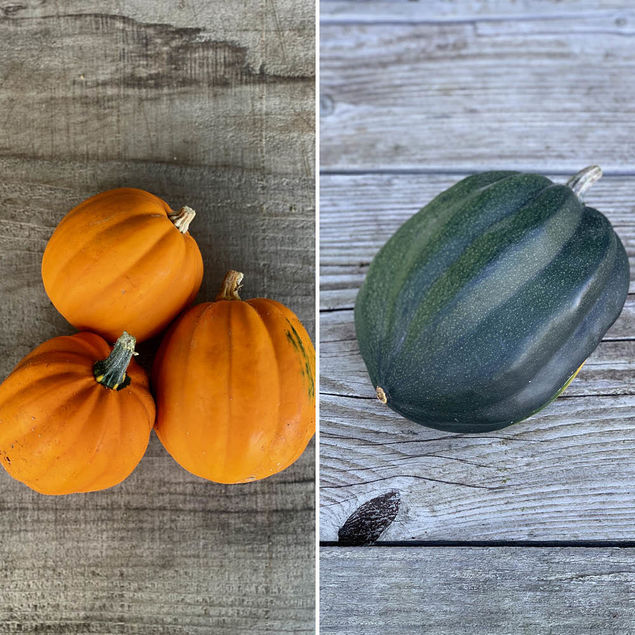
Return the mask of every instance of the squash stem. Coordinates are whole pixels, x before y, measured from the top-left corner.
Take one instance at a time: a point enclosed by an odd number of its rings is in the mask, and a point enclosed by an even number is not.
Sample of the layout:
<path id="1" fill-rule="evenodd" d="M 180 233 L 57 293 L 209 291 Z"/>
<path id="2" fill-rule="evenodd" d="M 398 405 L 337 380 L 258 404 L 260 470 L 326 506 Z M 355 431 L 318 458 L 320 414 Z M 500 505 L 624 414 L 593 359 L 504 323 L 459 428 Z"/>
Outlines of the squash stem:
<path id="1" fill-rule="evenodd" d="M 95 362 L 93 369 L 93 373 L 96 381 L 111 390 L 120 390 L 130 384 L 130 377 L 125 373 L 128 367 L 131 359 L 135 352 L 136 339 L 125 331 L 117 340 L 110 354 L 106 359 Z"/>
<path id="2" fill-rule="evenodd" d="M 594 183 L 600 179 L 602 175 L 602 171 L 600 167 L 596 165 L 592 165 L 585 168 L 570 178 L 566 183 L 580 199 L 584 194 Z"/>
<path id="3" fill-rule="evenodd" d="M 221 290 L 216 297 L 216 300 L 241 300 L 238 291 L 240 290 L 242 281 L 244 276 L 243 273 L 232 270 L 227 272 L 223 281 Z"/>
<path id="4" fill-rule="evenodd" d="M 382 387 L 378 386 L 376 388 L 376 395 L 380 402 L 384 404 L 386 404 L 388 400 L 385 392 Z"/>
<path id="5" fill-rule="evenodd" d="M 190 223 L 194 219 L 196 212 L 191 208 L 187 206 L 183 206 L 179 211 L 168 214 L 168 217 L 179 231 L 184 234 L 188 231 Z"/>

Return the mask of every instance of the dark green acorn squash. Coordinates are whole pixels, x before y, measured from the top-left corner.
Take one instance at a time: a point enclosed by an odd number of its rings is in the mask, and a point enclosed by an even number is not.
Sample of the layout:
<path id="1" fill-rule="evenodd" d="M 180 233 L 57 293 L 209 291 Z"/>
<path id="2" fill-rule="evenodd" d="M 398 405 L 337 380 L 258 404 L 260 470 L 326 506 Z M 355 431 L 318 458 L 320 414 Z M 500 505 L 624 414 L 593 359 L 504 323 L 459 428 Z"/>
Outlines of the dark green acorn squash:
<path id="1" fill-rule="evenodd" d="M 580 196 L 602 173 L 592 165 L 561 186 L 540 175 L 492 171 L 467 177 L 441 194 L 410 219 L 390 239 L 373 260 L 355 303 L 355 326 L 360 349 L 379 399 L 407 418 L 427 426 L 453 432 L 483 432 L 502 428 L 535 414 L 563 391 L 620 313 L 629 287 L 629 265 L 624 248 L 605 216 L 582 202 Z"/>

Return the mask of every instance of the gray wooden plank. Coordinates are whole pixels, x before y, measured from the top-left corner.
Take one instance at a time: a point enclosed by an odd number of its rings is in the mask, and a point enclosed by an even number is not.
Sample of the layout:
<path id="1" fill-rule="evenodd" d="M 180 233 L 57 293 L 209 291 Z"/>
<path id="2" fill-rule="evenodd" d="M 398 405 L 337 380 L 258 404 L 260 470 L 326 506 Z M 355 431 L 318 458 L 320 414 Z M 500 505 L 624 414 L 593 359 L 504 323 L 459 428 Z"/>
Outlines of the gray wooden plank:
<path id="1" fill-rule="evenodd" d="M 61 16 L 89 16 L 97 14 L 125 16 L 139 23 L 161 25 L 198 31 L 198 41 L 210 40 L 233 43 L 243 49 L 247 66 L 257 72 L 263 71 L 274 76 L 291 78 L 312 77 L 315 63 L 314 31 L 315 25 L 315 7 L 313 3 L 293 0 L 279 0 L 259 2 L 240 0 L 226 0 L 212 3 L 207 0 L 182 0 L 176 3 L 172 0 L 155 0 L 151 2 L 135 0 L 67 0 L 55 2 L 48 0 L 23 0 L 19 2 L 6 2 L 1 10 L 3 17 L 15 20 L 20 19 L 57 18 Z"/>
<path id="2" fill-rule="evenodd" d="M 550 633 L 578 635 L 599 633 L 619 635 L 635 631 L 635 553 L 633 549 L 569 548 L 369 548 L 321 548 L 321 602 L 321 632 L 338 634 L 429 633 L 439 635 L 482 634 L 496 635 Z"/>
<path id="3" fill-rule="evenodd" d="M 321 395 L 320 452 L 320 538 L 326 541 L 337 540 L 338 531 L 354 510 L 371 499 L 391 491 L 399 492 L 401 503 L 399 514 L 381 539 L 399 541 L 416 540 L 632 540 L 635 518 L 632 485 L 635 480 L 635 467 L 631 458 L 635 447 L 635 398 L 631 395 L 562 397 L 529 419 L 498 432 L 475 435 L 448 434 L 428 429 L 402 418 L 375 399 Z"/>
<path id="4" fill-rule="evenodd" d="M 1 379 L 20 358 L 42 340 L 73 331 L 47 300 L 40 278 L 41 253 L 54 227 L 70 208 L 97 191 L 125 185 L 148 189 L 175 206 L 188 203 L 198 212 L 191 229 L 202 250 L 206 269 L 198 301 L 212 299 L 228 267 L 245 271 L 244 297 L 271 296 L 292 307 L 313 334 L 315 325 L 314 226 L 314 3 L 291 1 L 206 3 L 202 0 L 152 2 L 69 0 L 62 2 L 19 2 L 0 6 L 0 106 L 5 114 L 0 132 L 0 314 Z M 0 628 L 3 632 L 192 633 L 314 632 L 315 443 L 311 443 L 299 461 L 279 475 L 244 486 L 222 486 L 199 479 L 179 468 L 153 434 L 147 453 L 133 474 L 123 484 L 103 492 L 57 498 L 40 496 L 0 472 L 0 562 Z M 138 360 L 148 368 L 158 341 L 142 343 Z"/>
<path id="5" fill-rule="evenodd" d="M 285 472 L 253 487 L 216 485 L 187 474 L 169 457 L 153 434 L 149 451 L 133 474 L 121 486 L 103 492 L 59 498 L 41 496 L 11 481 L 4 471 L 0 474 L 1 488 L 0 558 L 2 562 L 0 618 L 2 632 L 106 633 L 194 633 L 313 632 L 314 594 L 313 542 L 314 466 L 310 451 Z"/>
<path id="6" fill-rule="evenodd" d="M 92 1 L 79 13 L 73 13 L 76 3 L 63 4 L 46 3 L 46 15 L 38 15 L 37 6 L 13 10 L 10 17 L 0 21 L 0 106 L 8 124 L 0 128 L 0 155 L 73 160 L 148 159 L 178 164 L 241 167 L 261 172 L 312 175 L 314 171 L 314 36 L 311 17 L 314 3 L 280 0 L 264 3 L 241 3 L 244 23 L 232 18 L 219 34 L 213 29 L 232 9 L 196 11 L 206 3 L 186 5 L 190 26 L 181 26 L 151 18 L 153 3 L 135 3 L 146 7 L 132 17 L 115 6 L 105 13 L 103 3 Z M 175 3 L 163 2 L 162 20 L 180 12 Z M 280 23 L 278 7 L 283 8 L 286 20 Z M 211 25 L 200 21 L 214 15 Z M 248 47 L 258 41 L 255 51 Z M 294 29 L 284 26 L 291 20 Z"/>
<path id="7" fill-rule="evenodd" d="M 321 165 L 327 171 L 379 169 L 480 170 L 498 167 L 563 171 L 576 169 L 581 162 L 602 164 L 609 173 L 635 173 L 635 163 L 630 140 L 635 132 L 629 104 L 635 101 L 635 83 L 625 80 L 635 61 L 630 25 L 635 17 L 632 7 L 624 7 L 619 14 L 574 14 L 562 20 L 547 16 L 529 20 L 474 20 L 443 24 L 433 23 L 323 24 L 321 31 Z"/>
<path id="8" fill-rule="evenodd" d="M 505 0 L 464 0 L 457 2 L 450 0 L 427 0 L 425 4 L 406 0 L 379 1 L 375 0 L 322 0 L 321 5 L 321 23 L 344 22 L 369 23 L 386 22 L 397 22 L 412 23 L 418 21 L 441 22 L 466 21 L 475 19 L 496 21 L 501 19 L 530 20 L 539 17 L 547 17 L 561 19 L 584 15 L 594 16 L 609 15 L 616 20 L 620 19 L 622 10 L 631 7 L 626 0 L 570 0 L 564 3 L 552 0 L 524 0 L 513 2 Z"/>
<path id="9" fill-rule="evenodd" d="M 320 303 L 322 309 L 352 308 L 359 287 L 375 254 L 400 225 L 438 194 L 468 174 L 371 174 L 353 175 L 323 175 L 320 180 Z M 600 210 L 609 218 L 625 245 L 631 261 L 631 293 L 635 292 L 635 202 L 632 195 L 634 178 L 625 176 L 605 176 L 586 194 L 586 203 Z M 563 175 L 546 174 L 556 182 L 564 182 L 568 178 Z"/>
<path id="10" fill-rule="evenodd" d="M 608 213 L 634 261 L 632 178 L 635 168 L 628 140 L 634 84 L 621 80 L 633 62 L 631 6 L 624 2 L 502 2 L 495 0 L 408 2 L 324 2 L 322 6 L 321 49 L 321 306 L 321 539 L 340 543 L 340 547 L 321 549 L 323 633 L 422 632 L 449 633 L 630 632 L 635 624 L 633 557 L 624 550 L 449 549 L 425 546 L 430 541 L 631 541 L 635 510 L 632 499 L 635 402 L 633 394 L 633 295 L 624 312 L 565 395 L 532 419 L 498 432 L 481 435 L 456 435 L 425 429 L 400 417 L 375 400 L 357 351 L 352 324 L 353 300 L 374 254 L 399 225 L 436 194 L 468 172 L 510 167 L 564 176 L 585 164 L 600 163 L 612 177 L 588 195 L 589 203 Z M 347 549 L 344 544 L 378 539 L 409 547 Z"/>

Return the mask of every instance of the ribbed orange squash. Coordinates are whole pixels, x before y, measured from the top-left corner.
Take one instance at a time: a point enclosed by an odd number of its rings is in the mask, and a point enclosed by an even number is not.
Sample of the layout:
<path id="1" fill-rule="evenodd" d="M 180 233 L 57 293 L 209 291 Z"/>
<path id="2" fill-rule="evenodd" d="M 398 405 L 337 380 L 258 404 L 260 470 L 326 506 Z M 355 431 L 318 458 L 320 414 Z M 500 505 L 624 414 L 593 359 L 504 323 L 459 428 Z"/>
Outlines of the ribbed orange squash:
<path id="1" fill-rule="evenodd" d="M 198 476 L 221 483 L 236 483 L 263 479 L 286 468 L 299 458 L 315 431 L 315 352 L 309 336 L 293 312 L 278 302 L 261 298 L 241 301 L 237 293 L 242 277 L 239 272 L 229 272 L 216 302 L 198 304 L 180 317 L 163 339 L 153 369 L 153 385 L 157 402 L 157 421 L 155 429 L 165 448 L 182 467 Z"/>
<path id="2" fill-rule="evenodd" d="M 99 333 L 112 342 L 126 329 L 140 342 L 162 331 L 183 308 L 193 300 L 201 284 L 203 272 L 202 257 L 195 241 L 187 230 L 195 212 L 186 206 L 176 213 L 162 200 L 149 192 L 132 188 L 121 188 L 101 193 L 86 200 L 69 212 L 56 228 L 45 249 L 42 264 L 42 276 L 45 289 L 51 301 L 60 313 L 79 330 L 89 330 Z"/>
<path id="3" fill-rule="evenodd" d="M 155 405 L 149 390 L 149 380 L 144 370 L 131 359 L 134 349 L 134 339 L 125 332 L 119 339 L 112 350 L 104 339 L 93 333 L 83 332 L 72 336 L 56 337 L 40 345 L 25 357 L 0 386 L 0 462 L 10 475 L 40 493 L 54 495 L 101 490 L 115 485 L 123 480 L 133 471 L 145 452 L 155 417 Z"/>

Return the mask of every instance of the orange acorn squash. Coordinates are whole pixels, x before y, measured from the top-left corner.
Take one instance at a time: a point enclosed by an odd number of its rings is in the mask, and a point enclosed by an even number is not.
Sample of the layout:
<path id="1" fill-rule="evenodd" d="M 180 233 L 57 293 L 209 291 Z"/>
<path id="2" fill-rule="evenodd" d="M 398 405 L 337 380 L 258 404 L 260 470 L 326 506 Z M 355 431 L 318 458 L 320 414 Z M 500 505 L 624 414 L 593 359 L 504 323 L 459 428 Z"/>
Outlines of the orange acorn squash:
<path id="1" fill-rule="evenodd" d="M 178 318 L 163 339 L 153 366 L 153 385 L 157 402 L 157 435 L 166 449 L 181 466 L 195 475 L 220 483 L 236 483 L 262 479 L 283 470 L 299 458 L 315 431 L 315 352 L 307 332 L 292 311 L 276 301 L 260 298 L 242 301 L 237 293 L 242 277 L 241 273 L 230 271 L 215 302 L 199 304 Z"/>
<path id="2" fill-rule="evenodd" d="M 42 263 L 42 276 L 45 289 L 51 301 L 60 313 L 79 330 L 92 330 L 112 341 L 125 329 L 139 341 L 152 337 L 164 329 L 181 310 L 193 300 L 201 284 L 203 272 L 202 258 L 196 242 L 187 231 L 195 212 L 186 206 L 176 213 L 161 199 L 148 192 L 132 188 L 121 188 L 101 193 L 86 200 L 69 212 L 58 225 L 46 246 Z"/>
<path id="3" fill-rule="evenodd" d="M 145 371 L 130 358 L 134 352 L 135 339 L 124 332 L 111 351 L 107 342 L 96 334 L 84 332 L 71 336 L 56 337 L 40 345 L 24 358 L 0 386 L 0 462 L 10 475 L 40 493 L 54 495 L 101 490 L 115 485 L 123 480 L 133 471 L 145 452 L 155 417 L 155 405 L 149 390 L 149 382 Z"/>

